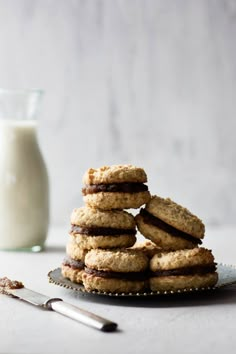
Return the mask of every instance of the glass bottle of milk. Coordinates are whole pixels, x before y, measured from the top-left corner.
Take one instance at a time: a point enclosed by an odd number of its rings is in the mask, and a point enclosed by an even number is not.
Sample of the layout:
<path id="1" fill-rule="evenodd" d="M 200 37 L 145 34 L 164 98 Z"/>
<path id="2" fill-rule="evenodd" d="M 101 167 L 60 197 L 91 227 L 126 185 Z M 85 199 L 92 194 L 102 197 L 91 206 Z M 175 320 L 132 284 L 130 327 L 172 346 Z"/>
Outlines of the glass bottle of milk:
<path id="1" fill-rule="evenodd" d="M 37 115 L 43 92 L 39 90 L 6 90 L 0 89 L 0 250 L 25 250 L 37 252 L 43 249 L 47 235 L 49 219 L 49 191 L 47 170 L 37 140 Z"/>

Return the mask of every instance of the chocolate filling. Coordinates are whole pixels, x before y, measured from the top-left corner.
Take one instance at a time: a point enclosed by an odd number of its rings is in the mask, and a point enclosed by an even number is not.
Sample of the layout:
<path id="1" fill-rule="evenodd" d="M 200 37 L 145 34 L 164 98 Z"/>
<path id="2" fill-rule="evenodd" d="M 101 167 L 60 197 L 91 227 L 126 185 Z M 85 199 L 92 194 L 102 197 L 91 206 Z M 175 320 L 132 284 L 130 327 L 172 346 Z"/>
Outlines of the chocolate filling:
<path id="1" fill-rule="evenodd" d="M 151 214 L 145 209 L 141 209 L 140 211 L 140 215 L 143 217 L 143 221 L 148 224 L 150 224 L 156 226 L 163 231 L 168 233 L 172 236 L 175 237 L 179 237 L 196 244 L 202 244 L 202 242 L 201 240 L 186 233 L 177 229 L 174 227 L 168 224 L 156 217 Z"/>
<path id="2" fill-rule="evenodd" d="M 114 183 L 112 184 L 97 184 L 85 185 L 85 186 L 82 190 L 82 194 L 84 195 L 102 192 L 110 192 L 114 193 L 118 192 L 129 193 L 136 193 L 141 192 L 148 191 L 148 186 L 142 183 Z"/>
<path id="3" fill-rule="evenodd" d="M 143 281 L 148 279 L 148 275 L 147 272 L 117 272 L 107 271 L 97 270 L 86 267 L 85 268 L 85 272 L 89 274 L 104 278 L 123 279 L 128 280 L 139 281 Z"/>
<path id="4" fill-rule="evenodd" d="M 18 281 L 14 280 L 13 281 L 6 277 L 2 278 L 0 278 L 0 293 L 3 292 L 4 294 L 4 290 L 8 290 L 24 288 L 24 287 L 23 283 Z"/>
<path id="5" fill-rule="evenodd" d="M 150 273 L 150 276 L 153 277 L 171 276 L 188 275 L 200 274 L 199 275 L 215 272 L 216 270 L 216 265 L 214 264 L 210 264 L 212 265 L 200 265 L 185 267 L 180 268 L 176 269 L 166 270 L 160 270 L 153 272 Z"/>
<path id="6" fill-rule="evenodd" d="M 80 234 L 90 236 L 101 236 L 99 235 L 106 236 L 111 236 L 130 235 L 134 235 L 136 234 L 136 230 L 134 229 L 122 229 L 118 228 L 100 227 L 82 227 L 75 225 L 71 225 L 71 229 L 70 233 L 73 234 Z"/>
<path id="7" fill-rule="evenodd" d="M 84 262 L 82 261 L 75 260 L 68 256 L 63 260 L 63 265 L 71 267 L 73 269 L 83 269 L 84 267 Z"/>

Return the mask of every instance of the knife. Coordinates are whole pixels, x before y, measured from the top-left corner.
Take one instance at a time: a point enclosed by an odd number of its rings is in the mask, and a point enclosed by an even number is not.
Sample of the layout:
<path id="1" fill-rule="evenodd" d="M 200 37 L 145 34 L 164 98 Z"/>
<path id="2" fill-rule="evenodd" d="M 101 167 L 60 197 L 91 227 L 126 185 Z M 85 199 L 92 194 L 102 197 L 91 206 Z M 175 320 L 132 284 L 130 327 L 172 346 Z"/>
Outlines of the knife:
<path id="1" fill-rule="evenodd" d="M 86 325 L 97 329 L 106 332 L 116 331 L 118 325 L 116 323 L 101 317 L 90 312 L 77 307 L 65 302 L 60 298 L 52 298 L 26 288 L 24 286 L 21 282 L 11 280 L 5 277 L 0 279 L 0 293 L 6 294 L 27 302 L 33 305 L 44 308 L 48 310 L 52 310 Z"/>

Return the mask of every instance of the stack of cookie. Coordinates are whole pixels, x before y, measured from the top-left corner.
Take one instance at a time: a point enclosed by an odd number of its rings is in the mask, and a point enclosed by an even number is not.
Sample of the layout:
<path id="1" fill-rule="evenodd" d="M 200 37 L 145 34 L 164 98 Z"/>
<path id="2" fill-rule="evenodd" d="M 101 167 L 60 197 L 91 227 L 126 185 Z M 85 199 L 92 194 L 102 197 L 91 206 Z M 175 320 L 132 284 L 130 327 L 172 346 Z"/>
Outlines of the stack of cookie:
<path id="1" fill-rule="evenodd" d="M 150 200 L 150 194 L 146 185 L 147 179 L 146 173 L 143 169 L 130 165 L 115 166 L 105 167 L 98 169 L 89 169 L 85 174 L 83 179 L 84 187 L 82 191 L 86 205 L 82 208 L 74 209 L 72 213 L 71 220 L 70 240 L 67 246 L 67 256 L 64 260 L 62 266 L 62 275 L 74 282 L 83 283 L 87 290 L 97 290 L 113 292 L 135 292 L 143 290 L 146 285 L 146 274 L 149 264 L 147 256 L 137 250 L 128 249 L 136 242 L 136 224 L 133 215 L 122 209 L 138 208 Z"/>
<path id="2" fill-rule="evenodd" d="M 150 261 L 150 265 L 149 286 L 152 291 L 166 291 L 189 288 L 207 287 L 215 285 L 218 279 L 214 258 L 210 250 L 198 246 L 202 244 L 205 232 L 205 227 L 200 219 L 189 211 L 168 198 L 164 199 L 154 195 L 142 210 L 139 213 L 135 218 L 140 233 L 160 247 L 161 251 L 154 255 Z"/>
<path id="3" fill-rule="evenodd" d="M 82 190 L 85 206 L 74 210 L 71 217 L 71 223 L 70 240 L 66 248 L 67 255 L 62 265 L 62 275 L 74 282 L 83 283 L 87 291 L 95 290 L 104 292 L 123 293 L 148 291 L 166 291 L 196 287 L 204 287 L 213 286 L 217 281 L 217 274 L 213 256 L 210 250 L 198 246 L 202 243 L 205 231 L 204 225 L 200 219 L 184 208 L 169 199 L 165 199 L 155 196 L 151 197 L 146 184 L 147 178 L 145 171 L 141 168 L 130 165 L 117 165 L 96 169 L 88 169 L 83 178 L 84 186 Z M 143 244 L 136 243 L 136 224 L 141 234 L 147 239 Z M 123 209 L 140 208 L 143 204 L 147 204 L 135 217 Z"/>

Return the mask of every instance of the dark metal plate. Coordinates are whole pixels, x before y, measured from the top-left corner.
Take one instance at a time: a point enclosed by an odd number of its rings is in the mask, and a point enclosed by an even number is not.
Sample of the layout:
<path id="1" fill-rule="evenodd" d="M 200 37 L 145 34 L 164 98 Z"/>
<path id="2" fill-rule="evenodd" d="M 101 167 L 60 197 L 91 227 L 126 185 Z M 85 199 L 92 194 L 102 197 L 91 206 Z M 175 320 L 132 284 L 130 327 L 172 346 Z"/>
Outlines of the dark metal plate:
<path id="1" fill-rule="evenodd" d="M 59 268 L 53 270 L 48 273 L 49 282 L 54 284 L 60 286 L 80 292 L 84 294 L 105 295 L 105 296 L 122 297 L 135 296 L 142 297 L 157 296 L 170 294 L 189 293 L 203 291 L 215 290 L 222 287 L 234 284 L 236 283 L 236 267 L 231 265 L 218 264 L 217 269 L 219 277 L 217 284 L 213 287 L 201 288 L 181 289 L 173 291 L 155 292 L 131 293 L 114 293 L 94 291 L 88 292 L 85 289 L 83 285 L 77 284 L 72 282 L 61 275 L 61 269 Z"/>

